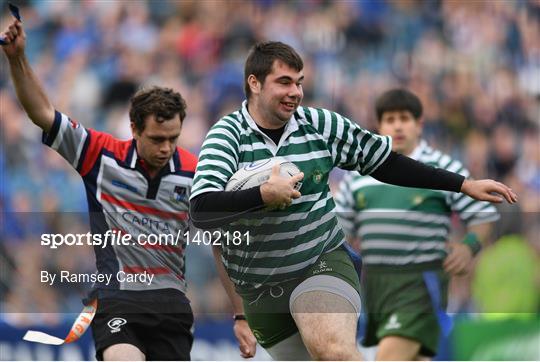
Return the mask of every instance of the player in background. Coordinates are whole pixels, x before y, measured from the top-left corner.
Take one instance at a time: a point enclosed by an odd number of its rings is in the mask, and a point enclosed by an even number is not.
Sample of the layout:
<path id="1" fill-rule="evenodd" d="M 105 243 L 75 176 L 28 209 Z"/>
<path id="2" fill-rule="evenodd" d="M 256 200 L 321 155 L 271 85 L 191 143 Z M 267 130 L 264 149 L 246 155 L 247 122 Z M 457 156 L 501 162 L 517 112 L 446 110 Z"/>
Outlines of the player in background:
<path id="1" fill-rule="evenodd" d="M 491 223 L 499 218 L 496 208 L 488 202 L 476 201 L 467 195 L 435 190 L 407 188 L 385 184 L 370 176 L 363 176 L 357 173 L 348 173 L 342 181 L 335 198 L 337 214 L 347 236 L 362 256 L 363 266 L 361 285 L 367 314 L 367 327 L 364 342 L 365 346 L 379 345 L 375 360 L 417 360 L 421 358 L 432 357 L 436 354 L 441 329 L 447 333 L 451 325 L 445 314 L 449 276 L 465 273 L 472 260 L 491 233 Z M 462 164 L 439 151 L 431 148 L 422 137 L 422 104 L 417 96 L 405 89 L 392 89 L 381 95 L 375 104 L 379 135 L 392 137 L 392 147 L 394 151 L 435 167 L 458 173 L 466 177 L 471 176 Z M 450 230 L 452 213 L 457 213 L 466 226 L 468 232 L 462 242 L 447 242 Z"/>
<path id="2" fill-rule="evenodd" d="M 86 188 L 92 233 L 104 234 L 111 229 L 131 234 L 135 241 L 138 236 L 160 233 L 165 229 L 174 234 L 187 228 L 189 192 L 196 165 L 196 157 L 176 145 L 185 115 L 186 104 L 180 94 L 170 89 L 156 87 L 140 91 L 131 98 L 130 117 L 133 139 L 125 141 L 115 139 L 111 135 L 86 128 L 54 108 L 31 68 L 25 54 L 26 36 L 21 22 L 15 19 L 2 34 L 4 42 L 2 47 L 9 64 L 10 73 L 19 100 L 32 122 L 43 130 L 43 142 L 55 150 L 72 165 L 81 176 Z M 97 358 L 107 360 L 189 360 L 193 337 L 191 331 L 193 316 L 186 293 L 184 253 L 185 240 L 178 245 L 159 245 L 151 247 L 143 244 L 95 246 L 97 273 L 113 275 L 111 285 L 96 283 L 88 300 L 98 299 L 98 307 L 92 326 Z M 119 271 L 128 274 L 154 274 L 151 285 L 141 282 L 128 282 L 113 278 Z M 151 220 L 142 224 L 143 219 Z"/>
<path id="3" fill-rule="evenodd" d="M 246 319 L 259 343 L 277 360 L 358 360 L 362 358 L 356 346 L 356 326 L 360 310 L 359 279 L 352 260 L 344 245 L 345 238 L 334 213 L 335 206 L 328 184 L 329 172 L 336 167 L 372 175 L 378 180 L 399 185 L 462 192 L 476 198 L 494 202 L 516 202 L 516 196 L 507 186 L 491 180 L 471 181 L 458 174 L 430 167 L 391 151 L 391 138 L 370 133 L 341 115 L 329 110 L 300 106 L 303 96 L 303 61 L 293 48 L 283 43 L 270 41 L 256 44 L 247 57 L 244 75 L 246 100 L 238 111 L 223 117 L 209 131 L 203 144 L 192 190 L 190 213 L 194 224 L 201 228 L 222 228 L 250 233 L 250 240 L 238 245 L 223 245 L 216 253 L 223 283 L 232 301 L 237 320 Z M 281 177 L 276 166 L 269 180 L 261 186 L 245 190 L 225 192 L 225 186 L 233 173 L 251 162 L 279 155 L 296 164 L 303 173 L 289 178 Z M 240 338 L 240 347 L 252 353 L 255 346 Z M 293 187 L 301 179 L 303 183 L 300 192 Z M 264 213 L 247 212 L 264 209 L 274 209 Z"/>

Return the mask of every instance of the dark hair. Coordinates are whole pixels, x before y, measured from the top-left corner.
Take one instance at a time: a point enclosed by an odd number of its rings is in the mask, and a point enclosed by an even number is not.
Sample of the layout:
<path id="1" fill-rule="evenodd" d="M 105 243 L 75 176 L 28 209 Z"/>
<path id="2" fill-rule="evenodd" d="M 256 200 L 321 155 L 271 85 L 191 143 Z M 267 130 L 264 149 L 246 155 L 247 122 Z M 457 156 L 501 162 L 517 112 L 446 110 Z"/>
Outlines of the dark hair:
<path id="1" fill-rule="evenodd" d="M 140 132 L 144 131 L 145 125 L 145 119 L 150 115 L 155 115 L 157 123 L 172 119 L 178 113 L 182 122 L 186 115 L 186 103 L 180 94 L 172 89 L 154 86 L 149 88 L 144 88 L 136 92 L 130 100 L 131 105 L 129 113 L 130 121 L 134 124 L 136 129 Z"/>
<path id="2" fill-rule="evenodd" d="M 281 42 L 270 41 L 256 43 L 250 51 L 245 63 L 244 74 L 244 88 L 246 96 L 249 99 L 251 95 L 251 91 L 247 79 L 252 74 L 263 84 L 268 74 L 271 72 L 273 63 L 276 59 L 281 61 L 290 67 L 297 71 L 301 71 L 304 65 L 302 59 L 298 53 L 290 46 Z"/>
<path id="3" fill-rule="evenodd" d="M 394 111 L 409 111 L 413 116 L 417 120 L 421 118 L 423 111 L 423 107 L 419 98 L 411 92 L 405 89 L 398 89 L 400 88 L 390 90 L 382 94 L 377 100 L 375 106 L 378 123 L 380 122 L 384 113 Z"/>

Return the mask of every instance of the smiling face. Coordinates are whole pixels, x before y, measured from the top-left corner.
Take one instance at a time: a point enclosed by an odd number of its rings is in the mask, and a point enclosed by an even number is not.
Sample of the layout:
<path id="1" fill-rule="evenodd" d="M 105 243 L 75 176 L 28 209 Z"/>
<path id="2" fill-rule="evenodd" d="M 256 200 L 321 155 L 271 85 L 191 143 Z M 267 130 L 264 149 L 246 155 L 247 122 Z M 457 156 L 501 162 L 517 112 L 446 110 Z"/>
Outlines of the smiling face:
<path id="1" fill-rule="evenodd" d="M 273 63 L 271 71 L 262 82 L 253 75 L 248 76 L 247 81 L 251 91 L 251 96 L 249 100 L 249 110 L 255 121 L 263 127 L 273 129 L 282 127 L 287 123 L 298 107 L 303 97 L 302 83 L 304 78 L 303 71 L 298 71 L 290 67 L 277 58 Z"/>
<path id="2" fill-rule="evenodd" d="M 174 153 L 181 130 L 181 120 L 178 113 L 171 119 L 158 122 L 155 115 L 150 115 L 146 117 L 144 130 L 140 131 L 135 127 L 134 123 L 131 123 L 132 133 L 137 145 L 137 152 L 140 158 L 142 158 L 151 174 L 155 174 L 168 163 Z"/>
<path id="3" fill-rule="evenodd" d="M 419 143 L 422 130 L 422 120 L 416 120 L 410 111 L 387 111 L 383 113 L 379 123 L 379 134 L 392 137 L 392 149 L 396 152 L 406 155 L 410 155 L 418 144 Z"/>

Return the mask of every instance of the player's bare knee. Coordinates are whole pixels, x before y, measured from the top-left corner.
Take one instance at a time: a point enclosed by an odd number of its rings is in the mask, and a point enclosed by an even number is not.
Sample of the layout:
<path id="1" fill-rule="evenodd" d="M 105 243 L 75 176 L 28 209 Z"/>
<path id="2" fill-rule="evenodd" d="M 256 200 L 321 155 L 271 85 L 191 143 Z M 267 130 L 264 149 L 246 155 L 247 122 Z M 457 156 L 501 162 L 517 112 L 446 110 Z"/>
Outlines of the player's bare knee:
<path id="1" fill-rule="evenodd" d="M 355 339 L 351 336 L 347 336 L 347 332 L 345 330 L 343 335 L 336 331 L 332 333 L 325 333 L 322 328 L 319 333 L 313 333 L 307 332 L 302 335 L 305 344 L 311 356 L 315 360 L 360 360 L 361 356 L 356 347 Z"/>
<path id="2" fill-rule="evenodd" d="M 333 341 L 329 343 L 322 343 L 316 346 L 312 346 L 310 350 L 311 355 L 314 360 L 324 361 L 335 360 L 333 361 L 344 360 L 348 360 L 359 359 L 355 357 L 360 353 L 356 349 L 356 345 L 347 345 L 342 343 L 338 341 Z"/>

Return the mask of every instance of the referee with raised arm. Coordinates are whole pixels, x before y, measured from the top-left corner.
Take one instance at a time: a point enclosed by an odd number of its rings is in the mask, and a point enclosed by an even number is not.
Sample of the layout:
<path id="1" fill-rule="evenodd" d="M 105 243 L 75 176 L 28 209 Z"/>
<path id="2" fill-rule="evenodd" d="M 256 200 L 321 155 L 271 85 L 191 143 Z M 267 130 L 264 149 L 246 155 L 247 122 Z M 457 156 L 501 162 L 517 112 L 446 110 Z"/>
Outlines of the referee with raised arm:
<path id="1" fill-rule="evenodd" d="M 180 94 L 170 89 L 157 87 L 141 90 L 132 97 L 129 114 L 133 139 L 125 141 L 119 140 L 108 134 L 89 129 L 54 108 L 31 68 L 25 54 L 26 37 L 21 20 L 16 18 L 3 33 L 2 47 L 7 59 L 18 99 L 31 120 L 43 130 L 43 142 L 56 151 L 81 175 L 86 188 L 92 233 L 104 235 L 108 232 L 130 234 L 135 241 L 140 236 L 166 232 L 176 235 L 178 230 L 186 230 L 188 221 L 188 199 L 197 157 L 176 146 L 185 114 L 186 104 Z M 184 252 L 185 239 L 176 245 L 151 245 L 143 244 L 95 246 L 97 273 L 113 275 L 111 284 L 96 283 L 87 302 L 97 300 L 97 312 L 92 324 L 97 359 L 102 360 L 189 360 L 193 337 L 191 331 L 193 316 L 186 292 Z M 138 281 L 128 282 L 115 276 L 120 274 L 154 275 L 151 285 Z"/>

